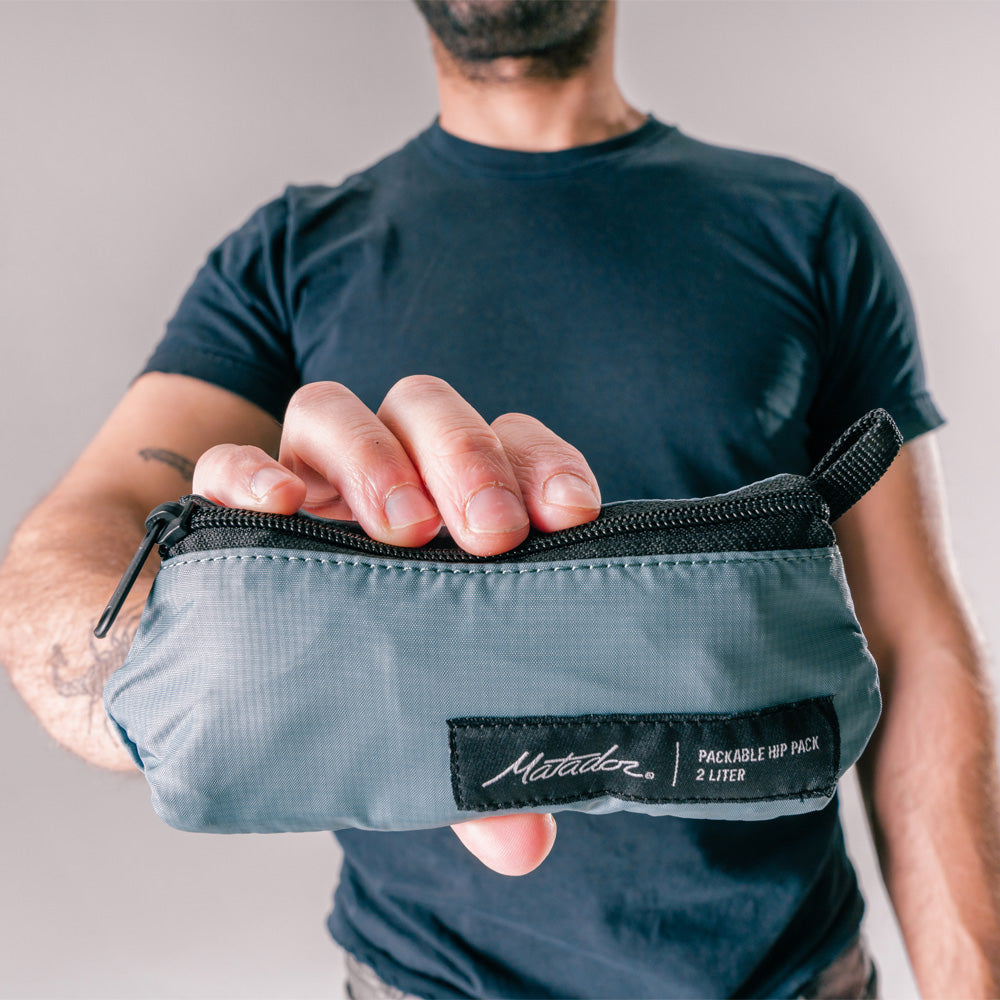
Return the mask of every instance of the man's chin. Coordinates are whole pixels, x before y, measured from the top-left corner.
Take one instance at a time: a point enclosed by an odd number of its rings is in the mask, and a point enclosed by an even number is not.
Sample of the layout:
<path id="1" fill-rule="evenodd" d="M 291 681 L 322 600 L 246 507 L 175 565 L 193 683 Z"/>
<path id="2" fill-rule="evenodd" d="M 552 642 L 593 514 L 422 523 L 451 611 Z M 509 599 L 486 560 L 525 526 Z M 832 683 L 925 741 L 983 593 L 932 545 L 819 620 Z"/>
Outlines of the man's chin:
<path id="1" fill-rule="evenodd" d="M 443 47 L 471 78 L 484 78 L 494 76 L 489 67 L 500 59 L 521 59 L 527 76 L 565 78 L 588 63 L 594 54 L 603 29 L 604 14 L 608 7 L 607 0 L 500 0 L 415 0 L 416 6 Z"/>

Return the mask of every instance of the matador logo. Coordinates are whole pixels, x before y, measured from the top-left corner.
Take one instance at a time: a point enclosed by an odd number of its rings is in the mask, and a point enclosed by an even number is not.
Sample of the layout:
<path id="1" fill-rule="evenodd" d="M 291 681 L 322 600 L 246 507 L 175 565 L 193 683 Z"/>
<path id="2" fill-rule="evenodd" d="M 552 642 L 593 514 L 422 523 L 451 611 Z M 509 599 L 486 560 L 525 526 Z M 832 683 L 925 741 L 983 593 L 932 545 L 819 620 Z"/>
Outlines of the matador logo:
<path id="1" fill-rule="evenodd" d="M 578 754 L 571 753 L 560 757 L 546 757 L 543 751 L 531 757 L 531 751 L 525 751 L 509 765 L 493 777 L 483 782 L 480 787 L 485 788 L 498 782 L 508 775 L 512 775 L 524 784 L 590 773 L 618 771 L 627 776 L 649 781 L 655 777 L 654 772 L 645 770 L 638 761 L 613 757 L 620 747 L 616 743 L 602 753 Z"/>

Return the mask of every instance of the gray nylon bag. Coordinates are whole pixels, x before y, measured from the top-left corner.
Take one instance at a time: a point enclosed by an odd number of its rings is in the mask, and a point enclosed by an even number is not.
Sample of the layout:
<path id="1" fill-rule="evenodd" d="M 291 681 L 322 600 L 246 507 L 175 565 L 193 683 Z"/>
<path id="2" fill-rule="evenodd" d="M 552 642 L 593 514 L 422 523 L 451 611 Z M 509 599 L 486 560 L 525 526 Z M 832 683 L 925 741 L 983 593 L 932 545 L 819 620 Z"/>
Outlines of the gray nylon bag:
<path id="1" fill-rule="evenodd" d="M 472 557 L 443 540 L 413 551 L 374 543 L 354 524 L 226 510 L 196 496 L 163 505 L 150 515 L 147 538 L 97 630 L 103 634 L 146 553 L 157 543 L 164 558 L 127 659 L 105 688 L 106 713 L 152 789 L 153 808 L 170 825 L 190 831 L 241 832 L 426 828 L 500 812 L 577 810 L 600 814 L 619 810 L 707 819 L 760 820 L 822 808 L 867 743 L 881 711 L 877 672 L 856 618 L 830 523 L 867 491 L 886 470 L 902 442 L 889 414 L 876 409 L 850 428 L 809 476 L 779 475 L 725 495 L 694 500 L 632 501 L 605 505 L 597 522 L 563 532 L 532 535 L 520 548 L 493 560 Z"/>

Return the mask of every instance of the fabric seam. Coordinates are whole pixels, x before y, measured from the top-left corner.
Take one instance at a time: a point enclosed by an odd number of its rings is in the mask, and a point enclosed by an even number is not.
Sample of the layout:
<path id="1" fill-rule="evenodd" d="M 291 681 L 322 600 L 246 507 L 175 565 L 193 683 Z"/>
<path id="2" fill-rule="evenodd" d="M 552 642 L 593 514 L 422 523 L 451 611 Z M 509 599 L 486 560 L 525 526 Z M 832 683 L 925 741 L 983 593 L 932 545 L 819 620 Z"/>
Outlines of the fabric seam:
<path id="1" fill-rule="evenodd" d="M 450 167 L 468 177 L 478 178 L 522 180 L 544 180 L 563 177 L 568 174 L 587 173 L 614 166 L 617 162 L 650 144 L 655 138 L 669 139 L 676 135 L 678 129 L 654 119 L 670 131 L 661 134 L 652 128 L 647 136 L 630 145 L 599 154 L 592 159 L 578 161 L 544 170 L 519 170 L 515 168 L 505 169 L 467 161 L 458 156 L 453 156 L 439 147 L 422 133 L 416 137 L 415 145 L 430 162 Z"/>
<path id="2" fill-rule="evenodd" d="M 552 572 L 576 572 L 586 570 L 603 570 L 629 566 L 650 567 L 739 564 L 752 563 L 802 562 L 822 560 L 834 561 L 836 552 L 824 551 L 816 554 L 755 558 L 751 556 L 720 559 L 696 559 L 624 560 L 613 562 L 570 565 L 480 565 L 450 566 L 441 564 L 427 565 L 394 564 L 368 561 L 292 555 L 233 554 L 165 562 L 160 569 L 161 573 L 188 565 L 232 561 L 261 561 L 315 563 L 328 565 L 361 567 L 377 570 L 446 575 L 519 575 Z"/>

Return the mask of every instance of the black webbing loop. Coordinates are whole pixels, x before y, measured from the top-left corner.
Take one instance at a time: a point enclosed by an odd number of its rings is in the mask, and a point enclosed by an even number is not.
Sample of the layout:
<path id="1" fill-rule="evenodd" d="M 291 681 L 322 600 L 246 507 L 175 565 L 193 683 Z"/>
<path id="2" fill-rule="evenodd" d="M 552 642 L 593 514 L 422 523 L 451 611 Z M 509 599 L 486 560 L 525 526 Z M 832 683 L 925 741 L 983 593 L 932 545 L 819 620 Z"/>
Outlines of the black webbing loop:
<path id="1" fill-rule="evenodd" d="M 830 507 L 830 521 L 836 520 L 872 488 L 885 473 L 902 446 L 902 437 L 892 417 L 883 409 L 874 409 L 850 426 L 831 447 L 815 467 L 808 479 Z"/>

